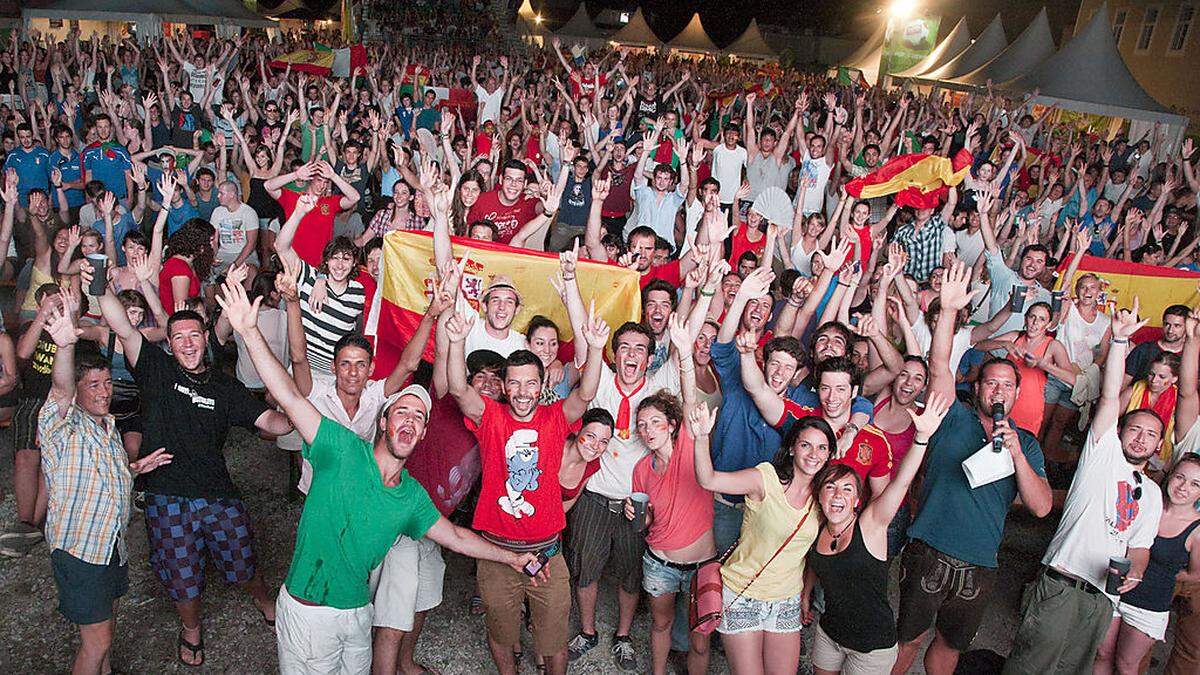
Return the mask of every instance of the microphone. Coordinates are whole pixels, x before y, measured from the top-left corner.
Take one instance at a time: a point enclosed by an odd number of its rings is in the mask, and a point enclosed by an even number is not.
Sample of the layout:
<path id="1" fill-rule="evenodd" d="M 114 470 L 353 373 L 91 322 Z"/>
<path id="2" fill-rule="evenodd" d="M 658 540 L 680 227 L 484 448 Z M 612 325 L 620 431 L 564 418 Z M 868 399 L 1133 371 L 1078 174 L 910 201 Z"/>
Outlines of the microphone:
<path id="1" fill-rule="evenodd" d="M 992 450 L 997 453 L 1002 452 L 1003 448 L 1003 439 L 996 432 L 996 426 L 1002 422 L 1004 418 L 1004 408 L 1002 403 L 997 402 L 992 404 L 991 410 L 991 414 L 994 425 L 993 428 Z"/>

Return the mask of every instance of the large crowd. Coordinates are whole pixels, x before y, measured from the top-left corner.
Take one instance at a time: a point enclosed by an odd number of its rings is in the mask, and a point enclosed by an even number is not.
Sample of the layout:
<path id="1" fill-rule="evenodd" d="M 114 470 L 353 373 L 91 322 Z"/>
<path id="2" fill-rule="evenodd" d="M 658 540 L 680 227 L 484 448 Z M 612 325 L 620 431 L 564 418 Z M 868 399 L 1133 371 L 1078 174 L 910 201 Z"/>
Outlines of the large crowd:
<path id="1" fill-rule="evenodd" d="M 843 84 L 825 75 L 669 58 L 624 50 L 568 51 L 555 40 L 544 51 L 368 44 L 368 63 L 353 78 L 319 77 L 268 64 L 304 41 L 169 35 L 142 44 L 69 34 L 64 39 L 15 32 L 0 58 L 4 165 L 0 246 L 16 297 L 0 340 L 0 407 L 11 423 L 17 520 L 0 538 L 2 555 L 49 554 L 62 615 L 80 628 L 73 673 L 109 674 L 117 599 L 128 589 L 127 527 L 144 520 L 153 570 L 179 617 L 178 660 L 189 667 L 205 663 L 203 597 L 207 573 L 242 587 L 275 635 L 281 673 L 424 673 L 414 654 L 425 616 L 442 602 L 444 548 L 476 559 L 477 605 L 497 672 L 512 675 L 523 659 L 554 675 L 603 642 L 621 670 L 706 672 L 716 633 L 733 673 L 795 673 L 803 657 L 818 673 L 906 673 L 922 653 L 926 673 L 952 674 L 990 605 L 1009 510 L 1062 517 L 1026 594 L 1005 673 L 1137 673 L 1181 602 L 1167 673 L 1200 670 L 1200 482 L 1200 311 L 1171 304 L 1148 342 L 1138 302 L 1118 310 L 1099 275 L 1077 273 L 1084 254 L 1197 271 L 1195 147 L 1167 148 L 1158 127 L 1142 138 L 1098 137 L 1055 121 L 1055 111 L 991 89 L 955 99 Z M 222 453 L 231 426 L 255 430 L 290 454 L 289 487 L 306 496 L 283 586 L 268 589 L 257 569 L 252 520 Z M 376 335 L 388 232 L 431 231 L 427 305 L 395 366 L 377 367 Z M 501 273 L 487 277 L 475 312 L 463 299 L 461 248 L 473 240 L 558 254 L 557 293 L 570 320 L 562 326 L 525 303 L 534 290 Z M 962 180 L 949 188 L 851 198 L 846 185 L 905 155 L 948 163 Z M 627 268 L 639 275 L 641 320 L 610 326 L 578 284 L 588 259 Z M 604 570 L 614 577 L 619 615 L 613 636 L 597 635 L 596 608 Z M 643 592 L 652 617 L 649 637 L 630 634 Z M 441 87 L 470 90 L 475 106 L 444 106 Z M 899 559 L 899 604 L 889 603 L 889 562 Z M 802 657 L 801 629 L 816 633 Z"/>

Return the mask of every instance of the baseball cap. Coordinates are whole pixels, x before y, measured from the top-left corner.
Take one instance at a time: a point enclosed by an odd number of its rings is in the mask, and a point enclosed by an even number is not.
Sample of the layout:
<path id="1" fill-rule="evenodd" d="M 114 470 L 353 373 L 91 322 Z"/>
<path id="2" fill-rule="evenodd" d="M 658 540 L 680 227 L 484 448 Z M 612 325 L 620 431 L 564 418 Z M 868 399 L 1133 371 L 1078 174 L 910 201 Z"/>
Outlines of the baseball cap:
<path id="1" fill-rule="evenodd" d="M 384 405 L 381 410 L 386 411 L 390 409 L 391 405 L 402 397 L 409 395 L 413 396 L 419 399 L 424 407 L 426 421 L 428 421 L 431 412 L 432 402 L 428 392 L 423 386 L 416 384 L 410 384 L 387 398 Z"/>
<path id="2" fill-rule="evenodd" d="M 508 275 L 498 274 L 492 277 L 482 296 L 482 301 L 486 303 L 490 294 L 497 289 L 506 288 L 512 291 L 517 297 L 518 304 L 523 304 L 523 298 L 511 279 Z"/>

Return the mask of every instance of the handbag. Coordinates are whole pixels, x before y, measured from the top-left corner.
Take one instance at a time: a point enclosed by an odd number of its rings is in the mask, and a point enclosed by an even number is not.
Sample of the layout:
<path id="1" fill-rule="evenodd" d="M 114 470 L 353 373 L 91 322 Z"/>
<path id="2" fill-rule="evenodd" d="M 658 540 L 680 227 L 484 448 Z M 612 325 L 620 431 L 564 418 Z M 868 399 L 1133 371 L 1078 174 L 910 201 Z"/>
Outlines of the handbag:
<path id="1" fill-rule="evenodd" d="M 811 499 L 809 508 L 791 533 L 762 567 L 728 604 L 723 606 L 723 581 L 720 571 L 722 566 L 739 544 L 740 540 L 726 550 L 721 556 L 702 563 L 694 573 L 690 582 L 689 613 L 689 626 L 692 631 L 707 635 L 712 633 L 719 624 L 723 615 L 750 587 L 785 548 L 803 526 L 812 510 Z"/>

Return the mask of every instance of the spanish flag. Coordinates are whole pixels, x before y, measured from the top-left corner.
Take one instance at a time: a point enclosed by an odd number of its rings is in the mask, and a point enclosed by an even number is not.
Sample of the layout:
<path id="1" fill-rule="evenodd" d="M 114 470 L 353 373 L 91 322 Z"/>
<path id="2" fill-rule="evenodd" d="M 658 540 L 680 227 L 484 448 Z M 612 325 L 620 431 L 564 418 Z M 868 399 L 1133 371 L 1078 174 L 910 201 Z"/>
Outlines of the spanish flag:
<path id="1" fill-rule="evenodd" d="M 850 181 L 846 187 L 847 193 L 856 198 L 866 199 L 894 194 L 897 205 L 918 208 L 936 208 L 939 201 L 946 196 L 949 186 L 957 185 L 963 181 L 973 161 L 972 154 L 964 149 L 958 152 L 953 159 L 924 153 L 916 153 L 897 156 L 873 172 Z"/>
<path id="2" fill-rule="evenodd" d="M 320 43 L 314 43 L 314 49 L 303 49 L 289 53 L 269 62 L 270 67 L 277 70 L 284 70 L 290 65 L 293 70 L 323 77 L 333 76 L 338 77 L 348 77 L 351 72 L 356 72 L 367 64 L 366 50 L 360 43 L 347 48 L 335 49 Z"/>
<path id="3" fill-rule="evenodd" d="M 1117 309 L 1132 309 L 1134 297 L 1138 298 L 1140 315 L 1149 322 L 1134 336 L 1135 343 L 1158 339 L 1161 335 L 1162 313 L 1167 307 L 1177 304 L 1195 307 L 1200 303 L 1200 273 L 1168 267 L 1149 265 L 1087 255 L 1081 260 L 1077 273 L 1070 280 L 1064 277 L 1073 254 L 1068 254 L 1059 266 L 1059 278 L 1054 289 L 1073 293 L 1076 280 L 1082 275 L 1090 273 L 1099 277 L 1102 288 L 1100 301 L 1105 312 L 1111 313 Z"/>
<path id="4" fill-rule="evenodd" d="M 434 252 L 431 232 L 397 231 L 385 235 L 382 279 L 376 308 L 371 311 L 366 333 L 374 338 L 376 347 L 375 378 L 385 377 L 393 368 L 426 309 L 433 289 Z M 515 248 L 496 243 L 453 237 L 454 254 L 458 261 L 466 254 L 468 260 L 461 283 L 462 296 L 471 311 L 480 312 L 482 294 L 492 277 L 498 274 L 511 276 L 522 297 L 522 303 L 513 322 L 513 329 L 522 331 L 534 316 L 543 315 L 555 322 L 564 341 L 570 338 L 570 322 L 565 308 L 550 280 L 559 273 L 558 254 Z M 603 317 L 613 331 L 627 321 L 638 321 L 641 312 L 639 276 L 635 271 L 608 263 L 580 260 L 577 267 L 577 280 L 585 306 L 594 301 L 597 314 Z M 424 359 L 433 361 L 435 345 L 432 339 L 425 347 Z"/>

